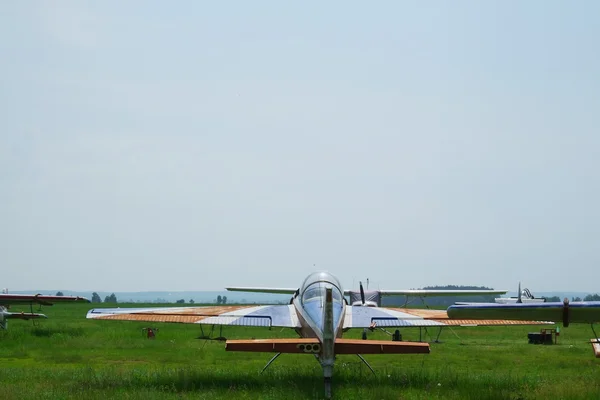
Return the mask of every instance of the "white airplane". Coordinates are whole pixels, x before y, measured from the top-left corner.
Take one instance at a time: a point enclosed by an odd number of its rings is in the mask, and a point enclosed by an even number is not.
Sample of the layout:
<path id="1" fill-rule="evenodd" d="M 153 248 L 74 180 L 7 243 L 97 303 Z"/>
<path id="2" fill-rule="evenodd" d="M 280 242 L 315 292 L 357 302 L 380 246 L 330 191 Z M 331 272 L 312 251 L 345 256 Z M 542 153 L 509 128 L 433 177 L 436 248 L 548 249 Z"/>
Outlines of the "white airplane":
<path id="1" fill-rule="evenodd" d="M 344 292 L 350 299 L 351 306 L 381 307 L 381 299 L 385 296 L 406 296 L 408 301 L 408 297 L 417 297 L 421 298 L 437 296 L 451 296 L 474 295 L 494 295 L 507 293 L 507 290 L 471 290 L 459 289 L 455 290 L 437 289 L 428 289 L 392 290 L 381 289 L 373 290 L 364 290 L 362 282 L 359 282 L 359 291 L 347 290 Z M 237 288 L 232 288 L 236 290 Z"/>
<path id="2" fill-rule="evenodd" d="M 262 370 L 267 368 L 281 353 L 303 353 L 315 356 L 323 370 L 326 397 L 331 397 L 331 382 L 336 354 L 356 354 L 373 371 L 361 354 L 405 354 L 430 353 L 429 343 L 392 341 L 342 339 L 342 333 L 351 328 L 392 327 L 424 327 L 456 325 L 482 325 L 547 324 L 539 321 L 459 320 L 450 320 L 444 310 L 399 309 L 347 305 L 344 295 L 350 293 L 343 290 L 339 280 L 328 272 L 315 272 L 308 276 L 299 288 L 230 287 L 226 290 L 235 291 L 288 294 L 292 295 L 289 305 L 173 307 L 92 309 L 87 314 L 87 318 L 110 320 L 192 323 L 196 324 L 252 326 L 259 327 L 284 327 L 294 329 L 300 337 L 295 339 L 226 340 L 227 351 L 272 352 L 276 353 Z M 392 294 L 449 295 L 449 291 L 414 290 L 383 291 Z M 460 291 L 460 294 L 499 294 L 507 291 Z M 366 302 L 363 294 L 362 304 Z"/>
<path id="3" fill-rule="evenodd" d="M 33 304 L 46 305 L 50 306 L 58 302 L 89 302 L 89 300 L 81 297 L 71 296 L 49 296 L 38 294 L 34 295 L 24 294 L 14 294 L 2 293 L 0 296 L 0 329 L 8 329 L 8 319 L 21 319 L 26 320 L 38 318 L 47 318 L 47 316 L 43 314 L 33 312 Z M 15 305 L 18 304 L 30 305 L 32 311 L 28 313 L 22 312 L 9 312 L 8 310 L 11 305 Z"/>

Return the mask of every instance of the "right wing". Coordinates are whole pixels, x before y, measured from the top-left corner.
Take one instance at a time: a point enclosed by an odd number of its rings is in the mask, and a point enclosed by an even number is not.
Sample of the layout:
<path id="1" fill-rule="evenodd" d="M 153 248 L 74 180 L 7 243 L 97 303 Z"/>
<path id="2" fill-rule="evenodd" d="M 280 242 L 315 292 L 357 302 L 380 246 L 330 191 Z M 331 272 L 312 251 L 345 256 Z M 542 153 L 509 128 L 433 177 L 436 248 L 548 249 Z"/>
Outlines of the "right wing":
<path id="1" fill-rule="evenodd" d="M 554 323 L 549 321 L 522 320 L 516 321 L 497 318 L 493 319 L 489 318 L 485 319 L 469 319 L 465 318 L 457 319 L 451 319 L 445 310 L 395 308 L 366 307 L 358 306 L 347 306 L 343 329 L 356 328 L 385 327 L 427 327 L 436 326 L 440 327 L 449 326 L 471 326 L 512 325 L 548 325 Z"/>
<path id="2" fill-rule="evenodd" d="M 212 306 L 190 307 L 165 307 L 143 308 L 98 308 L 88 311 L 86 318 L 92 319 L 161 322 L 183 323 L 217 325 L 228 325 L 295 328 L 299 328 L 300 324 L 295 310 L 292 305 L 273 305 L 269 306 Z"/>

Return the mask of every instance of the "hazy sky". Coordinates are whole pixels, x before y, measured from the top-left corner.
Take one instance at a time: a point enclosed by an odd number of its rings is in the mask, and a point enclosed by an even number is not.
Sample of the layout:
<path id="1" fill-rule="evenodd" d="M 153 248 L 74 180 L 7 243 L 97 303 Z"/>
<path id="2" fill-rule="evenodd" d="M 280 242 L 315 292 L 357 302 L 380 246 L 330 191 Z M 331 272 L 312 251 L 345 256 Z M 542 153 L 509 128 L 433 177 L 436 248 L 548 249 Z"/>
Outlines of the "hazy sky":
<path id="1" fill-rule="evenodd" d="M 519 280 L 533 291 L 560 290 L 600 291 L 600 50 L 599 1 L 314 2 L 216 1 L 56 1 L 3 1 L 0 18 L 0 286 L 12 289 L 131 290 L 219 290 L 228 285 L 297 287 L 314 268 L 336 273 L 347 288 L 368 277 L 373 287 L 404 289 L 439 284 L 472 284 L 514 290 Z"/>

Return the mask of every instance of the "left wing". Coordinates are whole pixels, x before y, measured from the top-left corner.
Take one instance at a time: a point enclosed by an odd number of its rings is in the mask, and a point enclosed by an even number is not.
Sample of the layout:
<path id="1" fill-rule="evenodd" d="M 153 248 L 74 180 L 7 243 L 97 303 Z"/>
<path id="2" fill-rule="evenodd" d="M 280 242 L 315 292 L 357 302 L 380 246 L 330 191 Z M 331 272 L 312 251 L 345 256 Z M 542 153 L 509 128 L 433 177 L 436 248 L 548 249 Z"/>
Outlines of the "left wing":
<path id="1" fill-rule="evenodd" d="M 56 296 L 36 294 L 37 295 L 15 294 L 0 294 L 0 305 L 27 304 L 31 304 L 52 305 L 59 302 L 85 302 L 89 303 L 90 301 L 85 298 L 77 296 Z"/>
<path id="2" fill-rule="evenodd" d="M 273 305 L 271 306 L 212 306 L 190 307 L 165 307 L 143 308 L 98 308 L 88 311 L 86 318 L 93 319 L 162 322 L 219 325 L 228 325 L 295 328 L 301 328 L 295 309 L 292 305 Z"/>
<path id="3" fill-rule="evenodd" d="M 348 306 L 347 305 L 343 329 L 356 328 L 383 327 L 426 327 L 437 326 L 441 327 L 446 326 L 479 326 L 502 325 L 544 325 L 553 324 L 553 322 L 543 321 L 523 320 L 519 321 L 496 319 L 450 319 L 446 311 L 442 310 L 420 309 L 396 308 L 362 307 Z"/>

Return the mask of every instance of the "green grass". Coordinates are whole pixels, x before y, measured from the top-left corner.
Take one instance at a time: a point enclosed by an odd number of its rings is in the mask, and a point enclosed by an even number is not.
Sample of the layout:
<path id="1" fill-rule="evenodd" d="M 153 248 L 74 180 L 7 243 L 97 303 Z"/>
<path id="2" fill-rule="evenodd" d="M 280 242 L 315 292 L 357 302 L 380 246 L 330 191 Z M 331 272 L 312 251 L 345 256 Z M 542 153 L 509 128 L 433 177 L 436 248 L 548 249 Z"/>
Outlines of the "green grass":
<path id="1" fill-rule="evenodd" d="M 35 322 L 10 320 L 8 331 L 0 331 L 0 399 L 102 399 L 111 398 L 134 399 L 231 399 L 318 399 L 323 397 L 322 370 L 311 355 L 283 354 L 263 375 L 258 373 L 273 354 L 225 352 L 223 342 L 199 340 L 200 326 L 192 325 L 85 320 L 89 304 L 63 304 L 43 309 L 50 319 Z M 589 326 L 573 325 L 562 329 L 558 344 L 549 346 L 527 344 L 527 333 L 540 327 L 493 327 L 445 329 L 441 337 L 442 343 L 432 343 L 430 355 L 365 355 L 377 374 L 373 376 L 356 356 L 339 356 L 335 367 L 333 390 L 336 399 L 600 399 L 600 359 L 595 359 L 588 339 L 592 336 Z M 225 327 L 222 333 L 228 338 L 296 337 L 292 330 Z M 159 327 L 155 340 L 144 339 L 141 329 L 146 326 Z M 404 340 L 419 340 L 419 329 L 403 329 Z M 384 333 L 375 332 L 369 337 L 390 340 Z M 360 338 L 360 330 L 348 332 L 345 337 Z M 435 337 L 437 330 L 429 332 Z"/>

